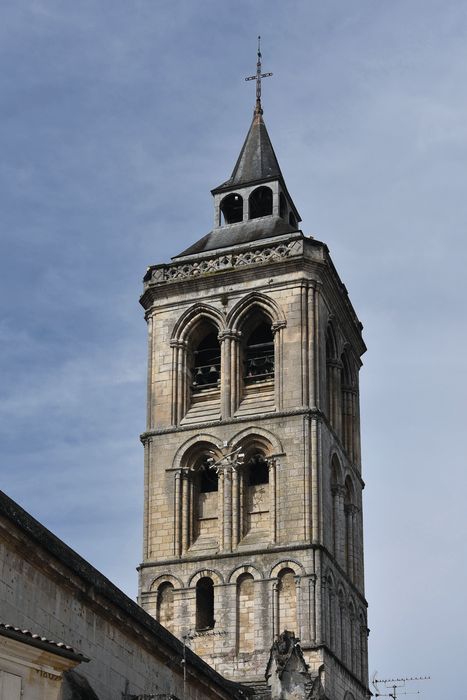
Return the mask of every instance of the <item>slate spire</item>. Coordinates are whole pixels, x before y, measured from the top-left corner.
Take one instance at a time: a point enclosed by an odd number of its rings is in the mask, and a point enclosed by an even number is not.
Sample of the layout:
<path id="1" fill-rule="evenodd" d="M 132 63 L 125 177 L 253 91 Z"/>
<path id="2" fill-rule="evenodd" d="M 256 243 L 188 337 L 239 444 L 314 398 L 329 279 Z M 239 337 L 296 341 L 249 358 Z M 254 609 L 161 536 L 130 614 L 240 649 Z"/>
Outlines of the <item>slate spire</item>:
<path id="1" fill-rule="evenodd" d="M 274 179 L 284 180 L 276 156 L 261 112 L 255 111 L 254 116 L 246 138 L 230 178 L 214 190 L 213 193 L 221 190 Z"/>

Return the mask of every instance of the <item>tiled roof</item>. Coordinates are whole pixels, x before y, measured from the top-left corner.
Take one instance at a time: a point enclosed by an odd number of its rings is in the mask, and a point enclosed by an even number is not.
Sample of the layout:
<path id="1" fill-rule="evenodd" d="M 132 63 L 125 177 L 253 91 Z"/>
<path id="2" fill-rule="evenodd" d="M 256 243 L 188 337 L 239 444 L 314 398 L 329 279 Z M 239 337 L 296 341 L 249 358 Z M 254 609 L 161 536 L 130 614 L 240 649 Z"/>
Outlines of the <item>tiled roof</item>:
<path id="1" fill-rule="evenodd" d="M 43 648 L 46 646 L 51 647 L 50 652 L 59 654 L 77 658 L 81 661 L 90 661 L 84 655 L 77 651 L 72 647 L 62 642 L 57 642 L 26 629 L 22 629 L 9 624 L 0 622 L 0 635 L 9 637 L 25 643 Z"/>

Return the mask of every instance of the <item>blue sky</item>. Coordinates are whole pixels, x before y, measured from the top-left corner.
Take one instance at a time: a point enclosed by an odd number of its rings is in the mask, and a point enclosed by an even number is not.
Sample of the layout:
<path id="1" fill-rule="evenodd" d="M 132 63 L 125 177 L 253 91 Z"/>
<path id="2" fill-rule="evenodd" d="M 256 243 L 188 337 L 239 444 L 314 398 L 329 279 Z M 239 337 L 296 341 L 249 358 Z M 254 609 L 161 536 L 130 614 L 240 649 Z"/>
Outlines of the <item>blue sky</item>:
<path id="1" fill-rule="evenodd" d="M 303 231 L 326 242 L 363 324 L 368 349 L 361 379 L 365 493 L 366 573 L 370 615 L 370 668 L 383 676 L 431 674 L 423 698 L 459 697 L 464 665 L 467 574 L 465 505 L 467 488 L 464 450 L 466 378 L 467 66 L 467 3 L 454 0 L 369 0 L 258 2 L 112 0 L 69 2 L 54 0 L 0 2 L 0 93 L 1 369 L 0 435 L 2 456 L 2 488 L 132 596 L 136 593 L 136 571 L 141 552 L 142 450 L 137 436 L 144 429 L 146 329 L 138 299 L 146 266 L 169 259 L 210 230 L 212 218 L 211 188 L 228 178 L 251 120 L 255 87 L 242 79 L 255 71 L 256 35 L 263 35 L 263 68 L 275 74 L 263 84 L 265 119 L 291 194 L 303 218 Z"/>

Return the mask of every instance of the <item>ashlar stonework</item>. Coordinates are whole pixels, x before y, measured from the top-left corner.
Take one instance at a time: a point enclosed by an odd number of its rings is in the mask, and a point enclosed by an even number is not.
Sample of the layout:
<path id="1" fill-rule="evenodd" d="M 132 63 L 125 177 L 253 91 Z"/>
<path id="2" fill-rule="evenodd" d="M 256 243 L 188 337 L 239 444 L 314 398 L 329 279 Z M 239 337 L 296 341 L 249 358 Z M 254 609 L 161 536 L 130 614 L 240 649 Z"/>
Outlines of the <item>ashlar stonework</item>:
<path id="1" fill-rule="evenodd" d="M 300 655 L 308 670 L 309 688 L 332 700 L 368 698 L 367 643 L 367 605 L 364 595 L 359 399 L 358 375 L 365 347 L 359 321 L 324 243 L 304 235 L 298 227 L 300 217 L 287 189 L 264 124 L 261 110 L 257 110 L 232 178 L 214 190 L 215 229 L 169 263 L 148 268 L 141 300 L 148 325 L 148 382 L 147 427 L 142 437 L 145 453 L 144 557 L 140 568 L 139 600 L 142 606 L 224 676 L 266 689 L 265 672 L 272 648 L 286 629 L 300 642 Z"/>

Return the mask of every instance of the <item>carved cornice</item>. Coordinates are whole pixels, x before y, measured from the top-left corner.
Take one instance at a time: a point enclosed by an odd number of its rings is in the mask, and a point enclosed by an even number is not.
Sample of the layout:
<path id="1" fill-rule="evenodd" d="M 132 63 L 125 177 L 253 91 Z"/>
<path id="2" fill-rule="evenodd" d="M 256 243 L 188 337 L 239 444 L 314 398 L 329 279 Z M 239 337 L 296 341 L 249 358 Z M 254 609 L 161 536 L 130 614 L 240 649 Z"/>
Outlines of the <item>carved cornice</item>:
<path id="1" fill-rule="evenodd" d="M 150 275 L 145 284 L 146 287 L 165 283 L 176 282 L 183 280 L 242 267 L 281 261 L 291 257 L 303 255 L 303 242 L 301 238 L 264 246 L 258 245 L 253 249 L 235 252 L 223 252 L 211 256 L 198 259 L 165 265 L 158 265 L 151 269 Z"/>
<path id="2" fill-rule="evenodd" d="M 269 421 L 275 418 L 280 418 L 296 416 L 309 416 L 325 422 L 325 416 L 319 409 L 313 408 L 300 408 L 280 411 L 272 411 L 264 414 L 244 415 L 221 420 L 208 421 L 201 423 L 189 423 L 182 425 L 170 426 L 148 430 L 140 435 L 140 440 L 144 444 L 154 437 L 161 435 L 182 432 L 198 431 L 200 429 L 239 424 L 245 423 L 250 424 L 253 417 L 255 421 Z"/>

